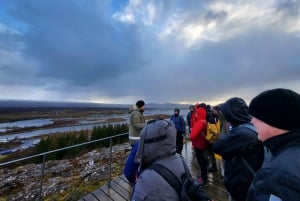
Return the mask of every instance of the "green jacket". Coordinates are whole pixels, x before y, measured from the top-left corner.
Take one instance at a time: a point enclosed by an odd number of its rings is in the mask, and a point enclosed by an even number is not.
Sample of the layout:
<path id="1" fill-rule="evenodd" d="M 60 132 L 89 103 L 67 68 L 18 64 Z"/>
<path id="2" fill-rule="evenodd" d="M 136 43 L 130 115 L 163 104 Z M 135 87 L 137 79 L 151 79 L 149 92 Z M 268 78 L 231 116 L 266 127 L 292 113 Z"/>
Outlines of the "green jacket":
<path id="1" fill-rule="evenodd" d="M 140 138 L 140 132 L 143 128 L 146 125 L 144 116 L 143 116 L 142 112 L 140 112 L 137 106 L 133 105 L 133 106 L 129 108 L 130 117 L 129 120 L 129 141 L 130 145 L 134 145 Z"/>

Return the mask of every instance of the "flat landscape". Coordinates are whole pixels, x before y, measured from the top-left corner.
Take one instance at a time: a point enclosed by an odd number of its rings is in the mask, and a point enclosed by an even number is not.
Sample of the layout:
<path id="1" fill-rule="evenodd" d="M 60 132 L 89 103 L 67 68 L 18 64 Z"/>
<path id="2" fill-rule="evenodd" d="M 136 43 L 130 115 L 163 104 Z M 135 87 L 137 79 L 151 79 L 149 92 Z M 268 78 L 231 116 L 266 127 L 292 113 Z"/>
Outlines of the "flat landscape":
<path id="1" fill-rule="evenodd" d="M 0 106 L 0 123 L 5 122 L 10 122 L 15 121 L 32 119 L 41 118 L 78 118 L 101 114 L 103 115 L 120 114 L 126 113 L 129 110 L 126 108 L 64 108 L 60 107 L 54 108 L 43 108 L 45 107 L 39 108 L 32 107 L 26 108 L 21 107 L 19 108 L 1 108 Z"/>
<path id="2" fill-rule="evenodd" d="M 51 119 L 51 123 L 43 125 L 37 126 L 34 125 L 21 127 L 17 126 L 10 127 L 10 128 L 3 132 L 0 131 L 0 136 L 3 135 L 19 133 L 41 129 L 45 129 L 61 127 L 92 124 L 103 123 L 123 122 L 127 120 L 126 117 L 128 110 L 127 108 L 0 108 L 0 123 L 14 122 L 27 120 L 42 119 Z M 161 118 L 169 118 L 169 115 L 163 114 L 152 114 L 144 116 L 146 119 Z"/>
<path id="3" fill-rule="evenodd" d="M 53 108 L 39 108 L 29 107 L 27 108 L 0 108 L 0 125 L 8 125 L 2 127 L 2 131 L 0 135 L 0 139 L 10 135 L 23 136 L 21 134 L 39 131 L 40 133 L 38 136 L 26 138 L 18 138 L 0 143 L 0 163 L 36 154 L 41 147 L 38 143 L 26 145 L 27 142 L 38 142 L 35 140 L 44 140 L 43 143 L 47 141 L 46 139 L 51 139 L 50 147 L 56 149 L 61 147 L 54 148 L 59 144 L 64 143 L 68 146 L 67 142 L 73 135 L 74 139 L 79 139 L 82 135 L 87 141 L 92 139 L 95 126 L 120 125 L 127 124 L 128 115 L 128 108 L 65 108 L 59 107 Z M 72 199 L 77 200 L 82 196 L 91 192 L 96 188 L 102 185 L 107 181 L 109 156 L 104 144 L 92 147 L 85 147 L 79 150 L 73 150 L 66 152 L 64 156 L 54 160 L 50 157 L 46 163 L 45 178 L 43 190 L 43 197 L 47 200 L 51 200 L 55 199 L 60 200 Z M 12 200 L 31 200 L 37 196 L 40 176 L 40 165 L 38 161 L 27 160 L 22 162 L 0 168 L 0 175 L 2 182 L 0 182 L 0 200 L 9 198 Z M 129 145 L 125 141 L 125 144 L 118 145 L 114 150 L 112 176 L 116 176 L 122 174 L 123 168 Z M 144 116 L 146 120 L 158 118 L 169 118 L 172 110 L 148 109 Z M 48 134 L 44 134 L 48 129 L 67 128 L 76 128 L 79 126 L 91 126 L 86 130 L 73 130 L 66 132 L 59 132 Z"/>

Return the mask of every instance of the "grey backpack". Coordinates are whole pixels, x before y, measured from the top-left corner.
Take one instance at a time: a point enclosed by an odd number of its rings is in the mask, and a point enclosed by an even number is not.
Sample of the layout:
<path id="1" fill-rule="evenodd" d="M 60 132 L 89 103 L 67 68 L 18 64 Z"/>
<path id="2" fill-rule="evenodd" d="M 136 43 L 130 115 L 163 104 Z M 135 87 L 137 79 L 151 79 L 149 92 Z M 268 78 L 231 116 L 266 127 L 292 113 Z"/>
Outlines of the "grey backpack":
<path id="1" fill-rule="evenodd" d="M 200 185 L 193 179 L 185 162 L 182 157 L 181 159 L 185 169 L 185 173 L 181 176 L 181 182 L 174 174 L 174 173 L 164 166 L 159 164 L 154 164 L 150 165 L 147 169 L 151 169 L 155 171 L 159 174 L 168 182 L 171 187 L 175 189 L 179 196 L 181 201 L 212 201 L 212 199 L 208 196 L 206 192 L 204 192 Z"/>

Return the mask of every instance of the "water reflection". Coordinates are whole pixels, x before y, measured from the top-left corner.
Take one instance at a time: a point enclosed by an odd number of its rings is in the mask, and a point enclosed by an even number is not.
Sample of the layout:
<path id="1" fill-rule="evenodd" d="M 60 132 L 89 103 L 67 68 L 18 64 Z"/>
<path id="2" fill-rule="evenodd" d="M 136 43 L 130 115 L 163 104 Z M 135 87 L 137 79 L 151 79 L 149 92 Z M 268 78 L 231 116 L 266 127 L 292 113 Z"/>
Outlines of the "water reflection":
<path id="1" fill-rule="evenodd" d="M 13 134 L 5 135 L 0 136 L 0 142 L 6 142 L 15 139 L 19 139 L 35 137 L 42 135 L 46 135 L 61 132 L 79 131 L 84 130 L 90 130 L 97 126 L 102 126 L 108 124 L 100 121 L 104 120 L 99 117 L 104 115 L 99 115 L 97 120 L 97 116 L 88 117 L 84 119 L 80 119 L 79 122 L 82 125 L 68 126 L 53 128 L 43 129 Z M 53 123 L 53 119 L 38 119 L 19 121 L 8 123 L 0 123 L 0 129 L 7 129 L 4 127 L 9 127 L 13 126 L 18 127 L 30 127 L 35 126 L 37 127 Z M 173 114 L 173 109 L 147 109 L 144 114 L 145 116 L 159 114 L 165 114 L 169 115 Z M 124 114 L 118 114 L 106 115 L 106 118 L 117 118 L 128 119 L 129 115 L 128 112 Z M 181 114 L 185 119 L 188 109 L 182 109 Z M 127 121 L 120 121 L 122 122 L 109 123 L 112 124 L 117 124 L 124 123 Z"/>

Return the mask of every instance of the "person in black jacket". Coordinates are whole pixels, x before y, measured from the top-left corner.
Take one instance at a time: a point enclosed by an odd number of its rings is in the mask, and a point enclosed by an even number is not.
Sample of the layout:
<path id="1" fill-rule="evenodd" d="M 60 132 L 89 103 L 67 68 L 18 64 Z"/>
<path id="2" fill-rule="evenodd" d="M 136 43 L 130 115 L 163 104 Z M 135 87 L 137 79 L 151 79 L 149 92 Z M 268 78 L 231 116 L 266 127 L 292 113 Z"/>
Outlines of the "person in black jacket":
<path id="1" fill-rule="evenodd" d="M 188 134 L 192 133 L 191 132 L 192 125 L 191 127 L 192 116 L 195 111 L 195 108 L 192 104 L 189 108 L 190 111 L 188 113 L 186 119 L 188 127 Z"/>
<path id="2" fill-rule="evenodd" d="M 300 117 L 300 94 L 287 89 L 272 89 L 264 92 L 260 94 L 251 101 L 249 108 L 249 112 L 253 117 L 252 122 L 257 127 L 259 140 L 262 140 L 267 150 L 264 162 L 260 170 L 258 170 L 252 184 L 250 186 L 247 198 L 248 201 L 293 201 L 300 200 Z"/>
<path id="3" fill-rule="evenodd" d="M 259 141 L 254 127 L 251 123 L 251 118 L 248 112 L 248 107 L 244 100 L 240 98 L 231 98 L 221 107 L 221 111 L 227 121 L 231 124 L 232 128 L 227 135 L 225 135 L 219 140 L 213 144 L 213 148 L 214 152 L 222 156 L 225 161 L 224 166 L 225 171 L 224 174 L 224 184 L 230 195 L 235 201 L 245 201 L 249 187 L 253 179 L 253 175 L 245 163 L 246 162 L 255 172 L 261 167 L 264 157 L 264 151 L 263 144 Z"/>

